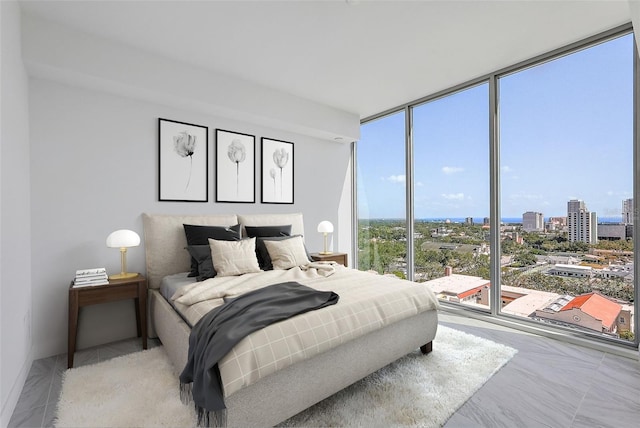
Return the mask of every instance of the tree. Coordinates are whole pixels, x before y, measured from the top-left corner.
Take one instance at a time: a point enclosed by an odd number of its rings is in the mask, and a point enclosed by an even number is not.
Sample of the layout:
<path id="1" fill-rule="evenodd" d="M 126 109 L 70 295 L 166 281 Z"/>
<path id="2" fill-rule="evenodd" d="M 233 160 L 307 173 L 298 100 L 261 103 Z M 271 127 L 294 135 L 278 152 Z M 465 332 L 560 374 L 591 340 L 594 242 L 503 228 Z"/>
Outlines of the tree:
<path id="1" fill-rule="evenodd" d="M 619 330 L 618 333 L 619 337 L 622 339 L 628 340 L 629 341 L 633 341 L 634 339 L 634 333 L 629 330 Z"/>
<path id="2" fill-rule="evenodd" d="M 515 255 L 514 259 L 514 263 L 512 263 L 512 266 L 523 267 L 532 265 L 536 265 L 537 260 L 536 256 L 530 251 L 522 251 Z"/>

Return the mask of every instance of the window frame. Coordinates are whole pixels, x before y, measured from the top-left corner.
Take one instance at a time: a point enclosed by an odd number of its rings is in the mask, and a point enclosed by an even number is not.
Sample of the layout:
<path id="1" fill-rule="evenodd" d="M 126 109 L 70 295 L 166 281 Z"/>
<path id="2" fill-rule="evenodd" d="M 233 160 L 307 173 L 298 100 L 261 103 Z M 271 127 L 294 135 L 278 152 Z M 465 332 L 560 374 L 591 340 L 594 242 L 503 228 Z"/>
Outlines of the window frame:
<path id="1" fill-rule="evenodd" d="M 620 26 L 501 69 L 480 77 L 417 99 L 365 118 L 361 121 L 361 125 L 404 110 L 405 116 L 406 196 L 406 213 L 407 237 L 406 246 L 407 278 L 413 281 L 415 269 L 413 225 L 414 214 L 413 125 L 413 109 L 421 105 L 485 83 L 489 84 L 489 168 L 490 180 L 489 222 L 491 230 L 500 230 L 500 185 L 499 80 L 504 77 L 560 58 L 628 34 L 634 34 L 631 22 Z M 507 314 L 501 313 L 501 285 L 500 257 L 490 257 L 490 281 L 498 292 L 491 293 L 490 312 L 447 302 L 441 302 L 446 309 L 463 310 L 470 316 L 478 316 L 526 330 L 532 330 L 542 335 L 568 340 L 566 334 L 569 330 L 572 336 L 586 340 L 590 343 L 616 344 L 621 348 L 633 348 L 637 350 L 640 342 L 640 324 L 639 315 L 640 281 L 637 274 L 634 274 L 634 315 L 632 323 L 634 327 L 634 341 L 608 338 L 580 332 Z M 633 207 L 635 216 L 640 206 L 640 185 L 636 185 L 640 179 L 640 131 L 638 127 L 638 115 L 640 111 L 640 61 L 637 42 L 634 36 L 633 43 L 633 168 Z M 352 151 L 353 172 L 352 177 L 353 210 L 352 247 L 354 258 L 354 268 L 358 267 L 358 250 L 357 252 L 359 214 L 357 208 L 357 142 L 354 141 Z M 493 232 L 490 237 L 490 254 L 501 254 L 500 235 Z M 633 233 L 634 253 L 634 268 L 640 265 L 640 233 Z"/>

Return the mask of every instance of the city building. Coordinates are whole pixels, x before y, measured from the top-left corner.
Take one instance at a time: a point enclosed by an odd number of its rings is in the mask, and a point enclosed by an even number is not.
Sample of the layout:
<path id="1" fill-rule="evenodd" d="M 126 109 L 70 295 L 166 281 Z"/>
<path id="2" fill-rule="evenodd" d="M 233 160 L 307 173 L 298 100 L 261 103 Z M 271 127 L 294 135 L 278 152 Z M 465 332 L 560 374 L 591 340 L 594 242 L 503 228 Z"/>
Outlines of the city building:
<path id="1" fill-rule="evenodd" d="M 532 317 L 538 308 L 544 307 L 560 296 L 556 293 L 543 291 L 505 285 L 501 285 L 501 304 L 503 313 L 524 317 Z M 490 293 L 490 289 L 486 290 L 482 290 L 482 295 L 480 303 L 489 306 Z"/>
<path id="2" fill-rule="evenodd" d="M 548 221 L 546 224 L 546 229 L 551 232 L 563 230 L 566 227 L 567 223 L 567 218 L 565 217 L 549 217 Z"/>
<path id="3" fill-rule="evenodd" d="M 629 330 L 631 316 L 629 311 L 624 310 L 621 305 L 606 297 L 596 292 L 592 292 L 572 298 L 569 296 L 563 296 L 551 304 L 544 308 L 536 311 L 535 317 L 563 324 L 580 327 L 602 333 L 616 333 L 620 327 L 621 330 Z"/>
<path id="4" fill-rule="evenodd" d="M 444 276 L 426 282 L 434 292 L 439 299 L 445 300 L 458 303 L 477 303 L 480 301 L 483 289 L 490 287 L 490 281 L 479 277 L 458 274 L 454 274 L 451 267 L 446 267 Z"/>
<path id="5" fill-rule="evenodd" d="M 597 236 L 598 240 L 625 240 L 627 237 L 627 232 L 628 226 L 624 224 L 620 224 L 600 223 L 597 227 Z"/>
<path id="6" fill-rule="evenodd" d="M 634 220 L 634 213 L 633 198 L 629 199 L 623 200 L 622 205 L 622 223 L 626 225 L 633 225 L 634 223 L 633 218 Z"/>
<path id="7" fill-rule="evenodd" d="M 523 221 L 523 230 L 527 232 L 540 232 L 544 231 L 544 217 L 542 213 L 529 211 L 530 212 L 526 212 L 522 215 Z"/>
<path id="8" fill-rule="evenodd" d="M 589 266 L 585 266 L 564 264 L 555 264 L 554 267 L 548 270 L 547 274 L 551 275 L 567 277 L 574 278 L 590 278 L 593 273 L 593 268 Z"/>
<path id="9" fill-rule="evenodd" d="M 595 212 L 589 212 L 584 201 L 578 200 L 570 200 L 567 205 L 567 217 L 569 232 L 569 242 L 582 242 L 590 244 L 593 244 L 597 243 L 597 216 Z"/>
<path id="10" fill-rule="evenodd" d="M 465 224 L 469 225 L 473 225 L 474 223 L 473 217 L 466 217 L 465 220 Z"/>

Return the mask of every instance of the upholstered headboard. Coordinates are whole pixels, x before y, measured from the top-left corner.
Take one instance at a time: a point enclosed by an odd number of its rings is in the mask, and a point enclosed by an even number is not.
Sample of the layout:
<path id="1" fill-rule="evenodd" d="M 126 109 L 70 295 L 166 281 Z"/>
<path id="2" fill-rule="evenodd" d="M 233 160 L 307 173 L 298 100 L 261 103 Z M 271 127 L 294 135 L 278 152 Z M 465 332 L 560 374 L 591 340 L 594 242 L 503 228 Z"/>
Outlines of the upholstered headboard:
<path id="1" fill-rule="evenodd" d="M 304 234 L 303 217 L 301 213 L 288 214 L 212 215 L 160 215 L 143 213 L 143 219 L 146 265 L 146 272 L 149 288 L 158 289 L 164 276 L 176 273 L 190 271 L 190 257 L 185 248 L 187 244 L 183 224 L 222 226 L 231 226 L 239 223 L 245 226 L 255 226 L 292 225 L 292 234 Z"/>

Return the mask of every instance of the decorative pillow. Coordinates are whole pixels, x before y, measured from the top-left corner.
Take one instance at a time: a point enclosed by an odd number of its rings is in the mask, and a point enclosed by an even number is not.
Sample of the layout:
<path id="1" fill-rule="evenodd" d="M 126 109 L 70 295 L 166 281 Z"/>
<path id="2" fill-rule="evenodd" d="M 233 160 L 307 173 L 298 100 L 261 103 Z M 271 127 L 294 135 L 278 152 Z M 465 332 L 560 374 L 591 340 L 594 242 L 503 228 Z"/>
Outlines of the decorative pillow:
<path id="1" fill-rule="evenodd" d="M 208 238 L 219 240 L 232 241 L 240 240 L 241 238 L 240 232 L 241 228 L 240 224 L 226 227 L 224 226 L 215 226 L 197 225 L 183 224 L 184 229 L 188 246 L 201 245 L 209 245 Z M 197 277 L 199 274 L 197 261 L 192 254 L 191 263 L 191 270 L 188 276 L 191 277 Z"/>
<path id="2" fill-rule="evenodd" d="M 272 263 L 273 269 L 278 270 L 283 270 L 292 268 L 292 267 L 304 265 L 310 263 L 303 241 L 302 236 L 298 235 L 285 240 L 276 241 L 272 240 L 263 240 Z"/>
<path id="3" fill-rule="evenodd" d="M 296 235 L 292 236 L 284 236 L 264 237 L 260 237 L 256 238 L 256 252 L 259 264 L 261 269 L 266 271 L 269 270 L 273 270 L 273 267 L 271 258 L 264 242 L 265 241 L 279 241 L 291 239 L 296 237 L 300 237 L 303 235 Z M 305 251 L 308 259 L 310 259 L 308 252 L 305 246 Z"/>
<path id="4" fill-rule="evenodd" d="M 290 236 L 291 234 L 292 225 L 282 225 L 278 226 L 244 226 L 248 237 L 269 237 Z"/>
<path id="5" fill-rule="evenodd" d="M 213 264 L 218 276 L 232 276 L 261 271 L 258 262 L 255 249 L 255 244 L 256 238 L 249 238 L 238 241 L 225 241 L 209 239 L 209 244 L 211 251 Z"/>
<path id="6" fill-rule="evenodd" d="M 193 259 L 195 259 L 197 263 L 196 267 L 197 269 L 197 281 L 202 281 L 206 279 L 215 277 L 217 273 L 214 268 L 211 253 L 211 249 L 209 245 L 194 245 L 192 246 L 188 246 L 187 249 Z"/>

